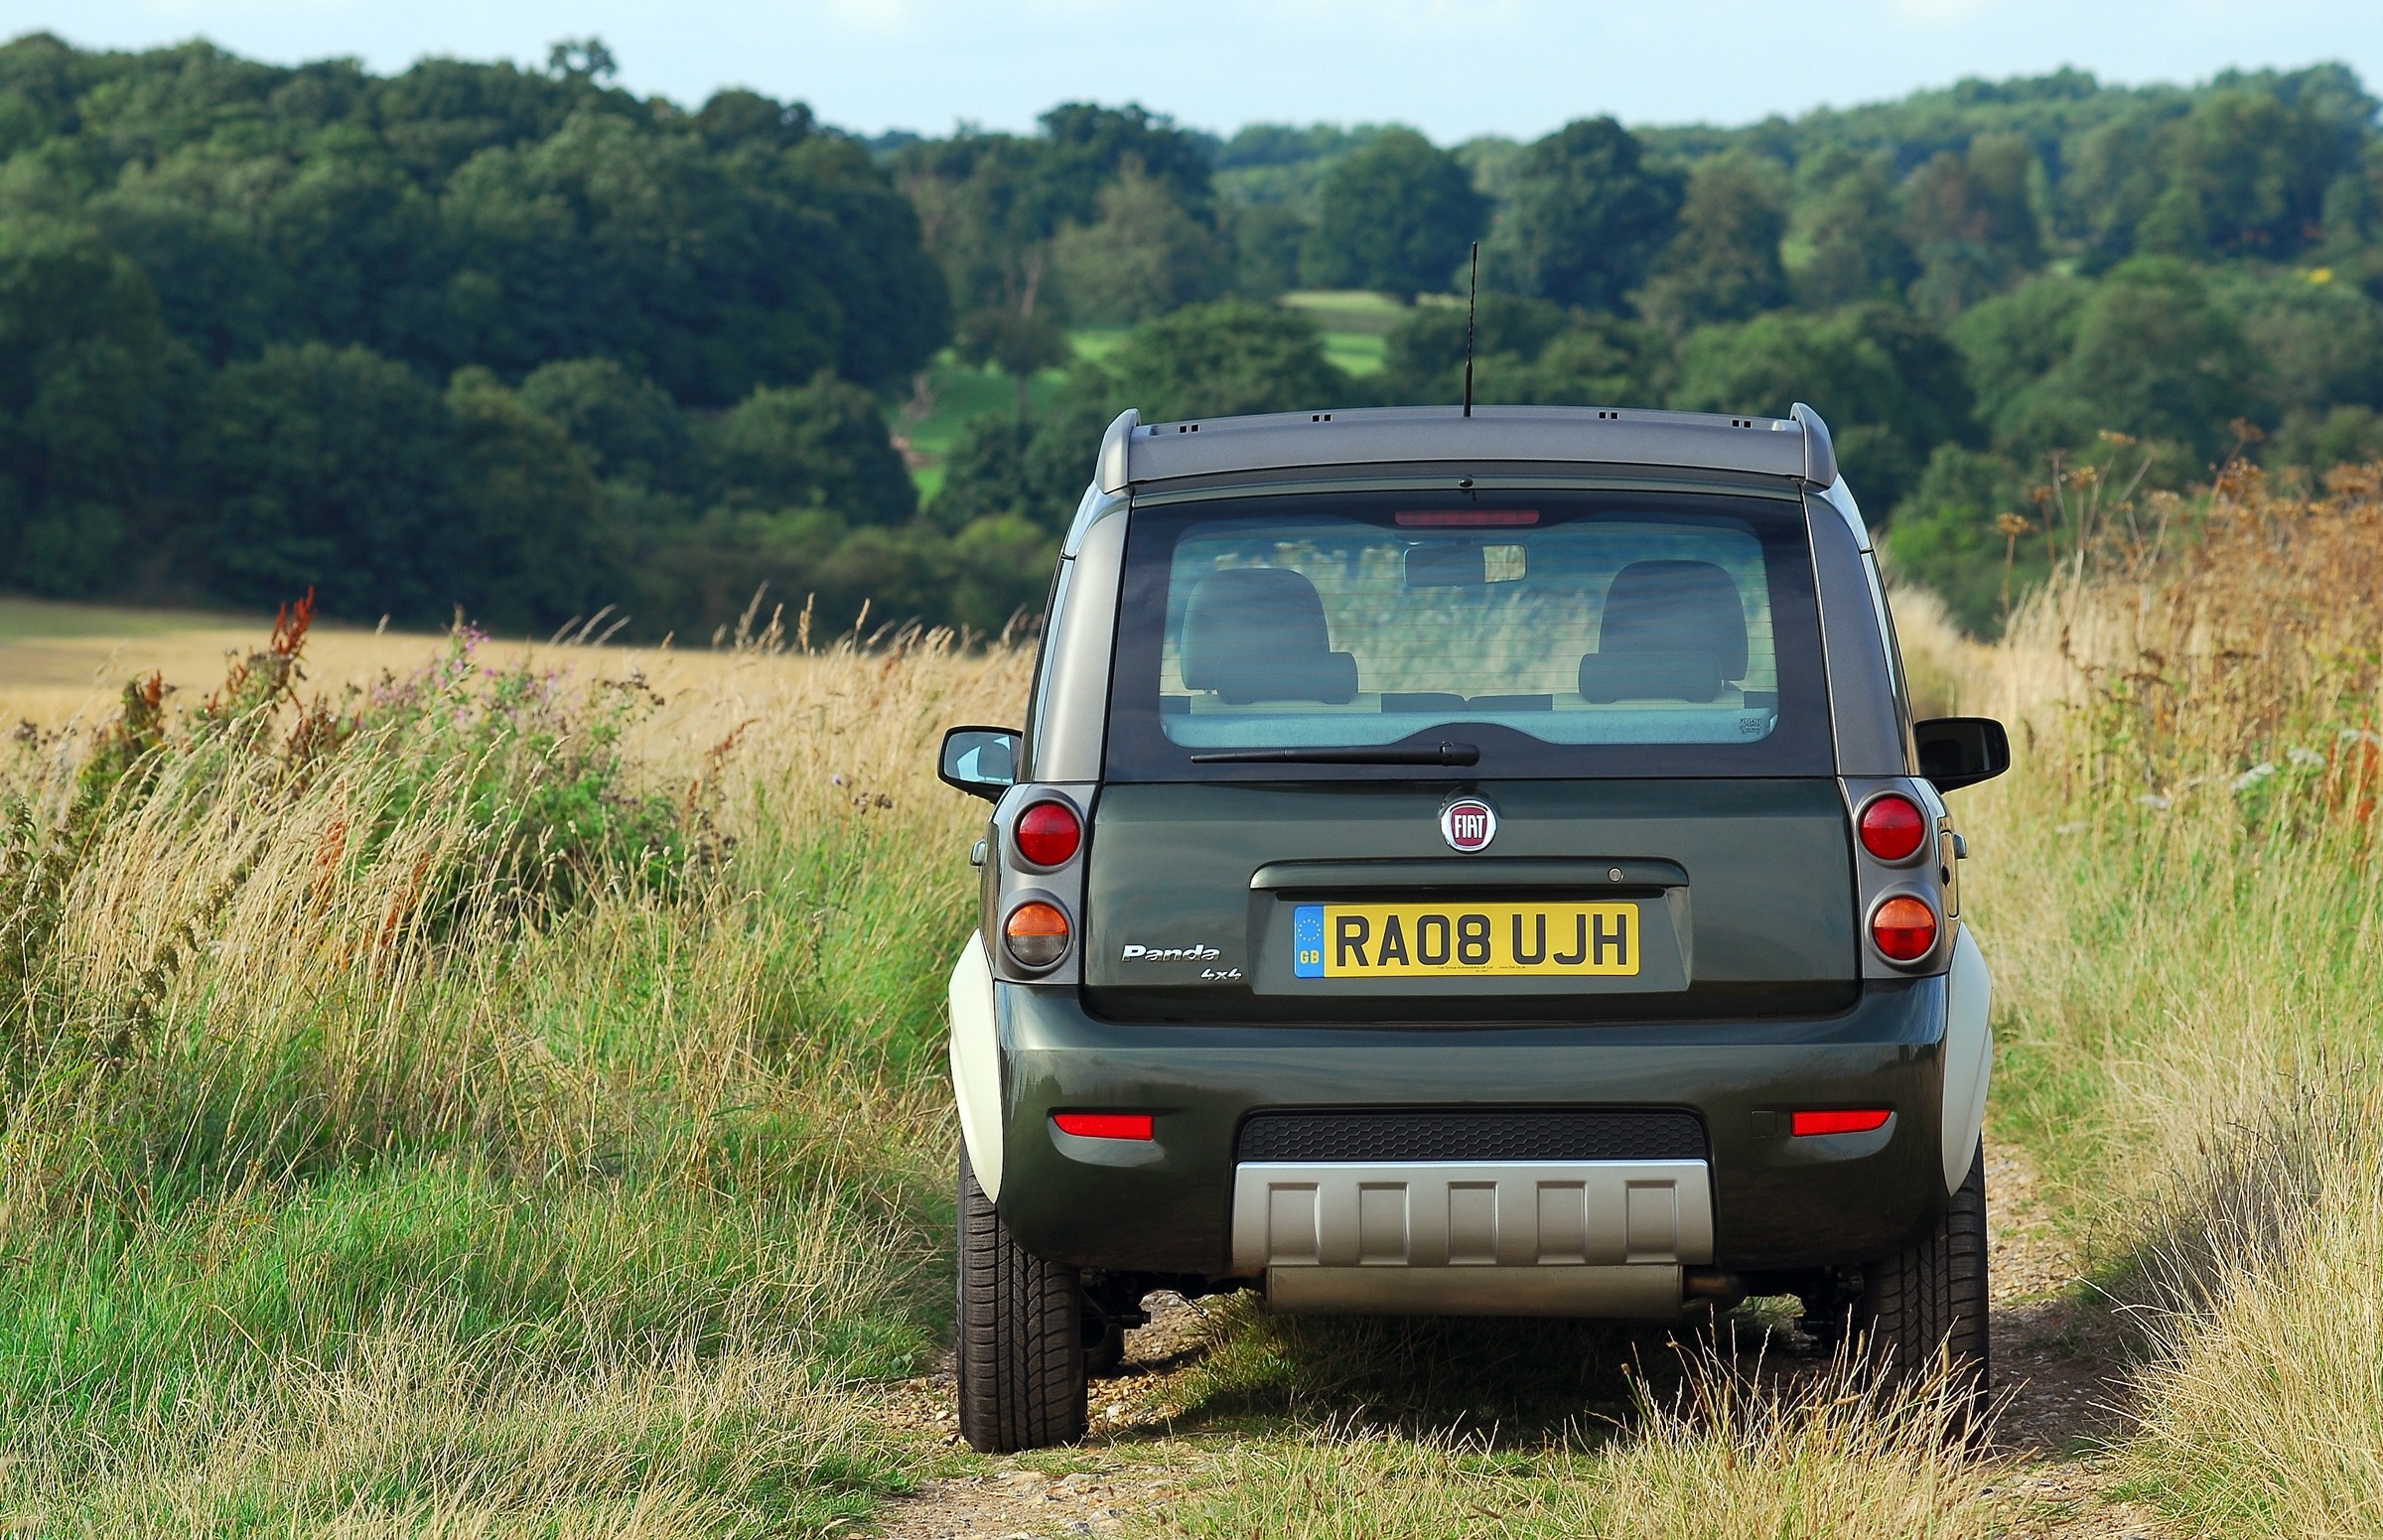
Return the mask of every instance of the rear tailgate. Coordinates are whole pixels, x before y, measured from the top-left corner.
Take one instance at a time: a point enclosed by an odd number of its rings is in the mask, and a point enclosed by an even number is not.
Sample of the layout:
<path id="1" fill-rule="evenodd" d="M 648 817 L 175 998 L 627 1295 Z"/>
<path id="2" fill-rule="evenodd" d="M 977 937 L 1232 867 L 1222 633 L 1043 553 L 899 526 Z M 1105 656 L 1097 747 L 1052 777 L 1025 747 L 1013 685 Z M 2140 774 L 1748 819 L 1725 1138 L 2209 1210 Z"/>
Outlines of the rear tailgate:
<path id="1" fill-rule="evenodd" d="M 1109 1019 L 1239 1022 L 1648 1020 L 1825 1013 L 1851 1005 L 1859 974 L 1852 852 L 1842 796 L 1832 778 L 1527 780 L 1462 784 L 1367 780 L 1112 784 L 1100 794 L 1091 835 L 1084 939 L 1086 1005 Z M 1497 815 L 1495 840 L 1478 854 L 1458 854 L 1443 837 L 1440 812 L 1457 795 L 1480 796 Z"/>

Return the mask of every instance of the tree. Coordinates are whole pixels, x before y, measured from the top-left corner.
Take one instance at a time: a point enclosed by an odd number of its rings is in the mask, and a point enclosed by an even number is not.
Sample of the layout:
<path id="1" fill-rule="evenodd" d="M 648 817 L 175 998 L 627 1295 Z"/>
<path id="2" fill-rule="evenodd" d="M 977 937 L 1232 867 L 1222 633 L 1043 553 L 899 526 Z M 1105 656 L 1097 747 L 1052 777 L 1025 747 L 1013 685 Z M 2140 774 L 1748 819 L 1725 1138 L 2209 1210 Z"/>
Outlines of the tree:
<path id="1" fill-rule="evenodd" d="M 608 480 L 626 480 L 658 491 L 692 492 L 698 472 L 692 433 L 678 405 L 656 385 L 610 358 L 586 358 L 550 362 L 531 372 L 519 387 L 520 404 L 552 421 L 589 456 L 596 474 Z"/>
<path id="2" fill-rule="evenodd" d="M 1671 404 L 1691 410 L 1783 415 L 1795 399 L 1807 400 L 1829 422 L 1840 461 L 1867 506 L 1891 510 L 1917 482 L 1934 448 L 1940 443 L 1973 441 L 1977 435 L 1960 355 L 1950 343 L 1901 306 L 1870 303 L 1820 317 L 1778 312 L 1738 325 L 1709 327 L 1691 336 L 1681 350 L 1681 377 Z"/>
<path id="3" fill-rule="evenodd" d="M 442 623 L 456 599 L 454 553 L 447 543 L 457 524 L 451 464 L 455 449 L 447 408 L 439 392 L 406 367 L 360 348 L 310 343 L 269 350 L 257 359 L 229 365 L 215 377 L 187 449 L 186 475 L 207 514 L 204 536 L 187 547 L 207 563 L 209 586 L 225 601 L 262 608 L 316 587 L 328 613 L 362 619 L 385 615 L 411 625 Z"/>
<path id="4" fill-rule="evenodd" d="M 2006 135 L 1979 138 L 1962 154 L 1942 150 L 1911 176 L 1903 192 L 1905 231 L 1923 269 L 1911 292 L 1914 303 L 1931 315 L 1949 318 L 2040 264 L 2041 247 L 2030 183 L 2036 170 L 2033 149 L 2023 140 Z"/>
<path id="5" fill-rule="evenodd" d="M 2166 136 L 2167 185 L 2136 230 L 2136 243 L 2145 250 L 2187 257 L 2236 252 L 2289 257 L 2321 235 L 2324 196 L 2336 177 L 2355 162 L 2359 141 L 2310 106 L 2288 103 L 2269 91 L 2226 88 L 2195 105 Z"/>
<path id="6" fill-rule="evenodd" d="M 1051 243 L 1051 269 L 1068 311 L 1080 321 L 1110 325 L 1131 324 L 1220 294 L 1228 278 L 1226 251 L 1212 227 L 1190 212 L 1171 186 L 1145 174 L 1139 163 L 1129 160 L 1114 180 L 1100 192 L 1096 222 L 1064 227 Z"/>
<path id="7" fill-rule="evenodd" d="M 2253 363 L 2237 323 L 2215 303 L 2199 273 L 2175 259 L 2138 256 L 2093 282 L 2047 277 L 1980 307 L 1960 324 L 1959 335 L 1980 399 L 1981 414 L 2000 448 L 2025 456 L 2087 445 L 2101 429 L 2179 444 L 2204 459 L 2222 452 L 2231 440 L 2227 424 L 2255 403 L 2248 393 Z"/>
<path id="8" fill-rule="evenodd" d="M 1479 298 L 1474 343 L 1475 400 L 1485 404 L 1644 404 L 1662 400 L 1670 367 L 1670 349 L 1663 335 L 1652 326 L 1595 313 L 1566 312 L 1548 302 L 1490 293 Z M 1452 306 L 1415 310 L 1387 338 L 1385 368 L 1368 382 L 1394 403 L 1445 404 L 1461 399 L 1467 313 Z"/>
<path id="9" fill-rule="evenodd" d="M 453 485 L 453 524 L 437 542 L 448 598 L 490 626 L 548 630 L 622 597 L 621 564 L 593 464 L 559 424 L 535 411 L 486 369 L 467 369 L 451 382 L 446 398 L 451 455 L 446 463 Z"/>
<path id="10" fill-rule="evenodd" d="M 1410 302 L 1418 292 L 1445 290 L 1486 217 L 1487 201 L 1474 191 L 1468 173 L 1455 157 L 1412 130 L 1393 127 L 1335 163 L 1321 188 L 1321 216 L 1306 242 L 1301 265 L 1305 280 L 1315 287 L 1376 289 Z"/>
<path id="11" fill-rule="evenodd" d="M 2016 600 L 2044 575 L 2048 550 L 2037 529 L 2021 533 L 2008 519 L 2034 523 L 2024 473 L 2007 457 L 1944 443 L 1935 449 L 1917 486 L 1896 511 L 1881 538 L 1894 573 L 1924 586 L 1941 598 L 1958 622 L 1972 633 L 1990 636 L 1999 632 L 2006 618 L 2005 597 Z"/>
<path id="12" fill-rule="evenodd" d="M 962 361 L 981 367 L 991 364 L 1011 376 L 1015 392 L 1015 420 L 1023 424 L 1028 412 L 1029 388 L 1036 373 L 1062 364 L 1074 355 L 1066 334 L 1049 310 L 986 307 L 964 316 L 955 336 L 955 351 Z"/>
<path id="13" fill-rule="evenodd" d="M 898 524 L 915 512 L 915 491 L 874 397 L 858 387 L 823 372 L 802 388 L 763 387 L 709 425 L 703 435 L 712 502 L 730 507 L 768 511 L 792 508 L 831 509 L 856 524 Z"/>
<path id="14" fill-rule="evenodd" d="M 1640 284 L 1654 255 L 1671 236 L 1682 200 L 1682 176 L 1645 167 L 1641 143 L 1610 117 L 1577 121 L 1530 146 L 1515 174 L 1509 204 L 1484 246 L 1484 282 L 1491 287 L 1552 300 L 1558 304 L 1612 311 Z"/>
<path id="15" fill-rule="evenodd" d="M 1651 278 L 1636 300 L 1641 311 L 1676 337 L 1700 325 L 1743 320 L 1785 304 L 1789 296 L 1779 250 L 1787 219 L 1776 167 L 1735 152 L 1700 162 L 1691 177 L 1676 235 L 1656 260 Z"/>
<path id="16" fill-rule="evenodd" d="M 1331 406 L 1346 398 L 1347 378 L 1329 362 L 1316 325 L 1300 314 L 1240 300 L 1229 300 L 1186 309 L 1141 327 L 1107 361 L 1115 384 L 1111 393 L 1124 404 L 1139 405 L 1147 421 L 1296 410 Z"/>
<path id="17" fill-rule="evenodd" d="M 43 593 L 81 597 L 122 581 L 121 557 L 136 534 L 156 537 L 189 356 L 163 326 L 155 298 L 137 266 L 88 230 L 38 220 L 0 222 L 0 544 L 15 582 Z"/>
<path id="18" fill-rule="evenodd" d="M 1899 298 L 1919 272 L 1917 263 L 1896 224 L 1891 158 L 1884 153 L 1863 154 L 1841 146 L 1816 156 L 1797 171 L 1800 192 L 1789 234 L 1802 248 L 1804 257 L 1791 276 L 1797 299 L 1811 309 L 1831 309 L 1859 301 Z"/>

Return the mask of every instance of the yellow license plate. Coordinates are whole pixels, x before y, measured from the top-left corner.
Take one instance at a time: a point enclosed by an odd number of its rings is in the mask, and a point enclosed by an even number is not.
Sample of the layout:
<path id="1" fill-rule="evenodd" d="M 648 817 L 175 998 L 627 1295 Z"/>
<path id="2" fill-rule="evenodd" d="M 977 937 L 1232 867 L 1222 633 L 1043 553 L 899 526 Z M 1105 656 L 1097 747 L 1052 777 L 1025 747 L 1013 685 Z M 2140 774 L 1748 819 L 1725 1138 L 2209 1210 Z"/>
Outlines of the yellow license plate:
<path id="1" fill-rule="evenodd" d="M 1336 904 L 1294 907 L 1295 976 L 1302 978 L 1362 978 L 1562 976 L 1635 976 L 1642 967 L 1642 916 L 1637 903 L 1469 904 Z"/>

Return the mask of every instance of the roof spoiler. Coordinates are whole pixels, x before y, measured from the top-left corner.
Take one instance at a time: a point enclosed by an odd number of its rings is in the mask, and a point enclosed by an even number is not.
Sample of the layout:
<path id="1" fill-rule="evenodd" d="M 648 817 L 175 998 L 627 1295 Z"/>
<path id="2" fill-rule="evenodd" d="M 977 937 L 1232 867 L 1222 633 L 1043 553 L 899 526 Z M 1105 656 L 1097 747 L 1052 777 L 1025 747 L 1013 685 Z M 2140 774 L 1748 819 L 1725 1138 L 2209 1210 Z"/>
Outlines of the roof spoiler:
<path id="1" fill-rule="evenodd" d="M 1106 430 L 1097 458 L 1097 484 L 1103 492 L 1114 494 L 1125 492 L 1130 482 L 1128 445 L 1133 430 L 1141 423 L 1139 409 L 1130 407 L 1120 413 Z"/>
<path id="2" fill-rule="evenodd" d="M 1789 418 L 1803 428 L 1804 464 L 1803 480 L 1814 489 L 1824 490 L 1835 485 L 1839 477 L 1830 431 L 1816 410 L 1799 400 L 1791 405 Z"/>
<path id="3" fill-rule="evenodd" d="M 1485 407 L 1463 419 L 1451 408 L 1377 408 L 1277 414 L 1177 423 L 1170 432 L 1146 427 L 1137 408 L 1122 410 L 1107 428 L 1096 461 L 1095 485 L 1104 494 L 1123 494 L 1137 482 L 1257 470 L 1426 461 L 1522 462 L 1672 466 L 1743 471 L 1792 478 L 1824 492 L 1840 480 L 1831 434 L 1817 411 L 1797 401 L 1786 418 L 1752 418 L 1646 409 Z"/>

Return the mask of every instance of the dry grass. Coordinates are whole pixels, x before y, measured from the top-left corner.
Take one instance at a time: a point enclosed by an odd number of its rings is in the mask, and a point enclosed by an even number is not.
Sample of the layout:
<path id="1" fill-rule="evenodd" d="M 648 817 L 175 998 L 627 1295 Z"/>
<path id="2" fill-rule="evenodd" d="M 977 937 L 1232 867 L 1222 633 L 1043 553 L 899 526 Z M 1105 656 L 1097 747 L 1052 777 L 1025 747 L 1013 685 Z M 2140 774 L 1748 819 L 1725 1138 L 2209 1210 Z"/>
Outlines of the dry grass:
<path id="1" fill-rule="evenodd" d="M 878 652 L 561 653 L 576 724 L 633 674 L 659 699 L 627 722 L 628 789 L 665 797 L 710 844 L 688 880 L 656 888 L 614 871 L 561 904 L 523 905 L 489 831 L 487 762 L 394 739 L 292 778 L 272 767 L 179 764 L 78 835 L 50 927 L 10 977 L 0 1152 L 0 1514 L 45 1533 L 703 1534 L 818 1531 L 903 1484 L 911 1458 L 866 1424 L 854 1382 L 915 1367 L 944 1330 L 947 1112 L 937 1083 L 940 971 L 966 919 L 971 807 L 931 781 L 931 737 L 944 724 L 1018 716 L 1027 664 L 1017 652 L 964 655 L 929 638 Z M 1987 649 L 1961 640 L 1920 594 L 1897 593 L 1897 618 L 1922 710 L 1990 711 L 2014 723 L 2019 771 L 1958 800 L 1975 851 L 1967 895 L 1999 976 L 1996 1136 L 2026 1141 L 2147 1344 L 2143 1429 L 2125 1459 L 2178 1524 L 2210 1534 L 2368 1534 L 2383 1526 L 2383 1158 L 2375 1062 L 2383 969 L 2372 794 L 2383 716 L 2383 474 L 2361 472 L 2305 500 L 2230 476 L 2201 516 L 2108 530 Z M 1866 1406 L 1828 1377 L 1781 1396 L 1690 1362 L 1688 1399 L 1531 1443 L 1312 1424 L 1253 1391 L 1251 1432 L 1217 1454 L 1217 1478 L 1167 1520 L 1182 1534 L 1986 1535 L 2013 1518 L 1923 1405 Z M 8 769 L 11 871 L 55 853 L 72 812 L 77 739 L 27 745 Z M 1247 1323 L 1230 1328 L 1210 1376 L 1222 1401 L 1306 1350 Z M 494 782 L 567 761 L 570 743 L 539 741 Z M 176 655 L 214 674 L 214 641 Z M 372 676 L 326 653 L 318 675 Z M 347 831 L 384 828 L 365 859 Z"/>
<path id="2" fill-rule="evenodd" d="M 1972 910 L 1996 963 L 2003 1063 L 1996 1127 L 2025 1141 L 2068 1196 L 2078 1238 L 2122 1319 L 2150 1351 L 2142 1389 L 2144 1432 L 2130 1453 L 2143 1490 L 2197 1533 L 2373 1534 L 2383 1513 L 2383 1380 L 2375 1325 L 2383 1228 L 2374 1156 L 2383 1119 L 2374 1065 L 2383 1042 L 2383 894 L 2374 853 L 2378 730 L 2383 720 L 2383 469 L 2337 472 L 2321 496 L 2281 495 L 2251 471 L 2223 476 L 2204 508 L 2167 507 L 2154 536 L 2112 530 L 2024 609 L 1967 693 L 1975 705 L 2014 722 L 2019 772 L 1962 799 L 1973 846 Z"/>
<path id="3" fill-rule="evenodd" d="M 913 1370 L 943 1330 L 937 1241 L 948 1210 L 947 1111 L 933 1090 L 941 965 L 966 923 L 968 808 L 931 778 L 932 737 L 947 722 L 1014 717 L 1026 667 L 1015 651 L 965 655 L 937 636 L 800 655 L 763 641 L 695 665 L 578 652 L 516 668 L 495 646 L 324 751 L 300 753 L 294 702 L 213 727 L 186 718 L 110 791 L 93 792 L 87 734 L 21 741 L 0 781 L 6 816 L 0 1121 L 0 1515 L 43 1533 L 730 1534 L 815 1531 L 904 1483 L 908 1458 L 863 1416 L 854 1380 Z M 619 843 L 575 857 L 553 839 L 672 808 L 676 857 Z"/>
<path id="4" fill-rule="evenodd" d="M 1222 1456 L 1204 1496 L 1179 1506 L 1151 1528 L 1168 1535 L 1292 1537 L 1599 1536 L 1622 1540 L 1698 1534 L 1733 1540 L 1796 1540 L 1889 1535 L 1963 1540 L 2001 1532 L 1992 1496 L 1995 1469 L 1966 1455 L 1959 1434 L 1960 1400 L 1939 1381 L 1894 1394 L 1861 1387 L 1842 1363 L 1834 1372 L 1787 1383 L 1752 1380 L 1707 1350 L 1686 1349 L 1686 1377 L 1672 1397 L 1641 1392 L 1627 1426 L 1579 1427 L 1539 1448 L 1503 1448 L 1484 1435 L 1414 1436 L 1344 1425 L 1239 1444 Z"/>

